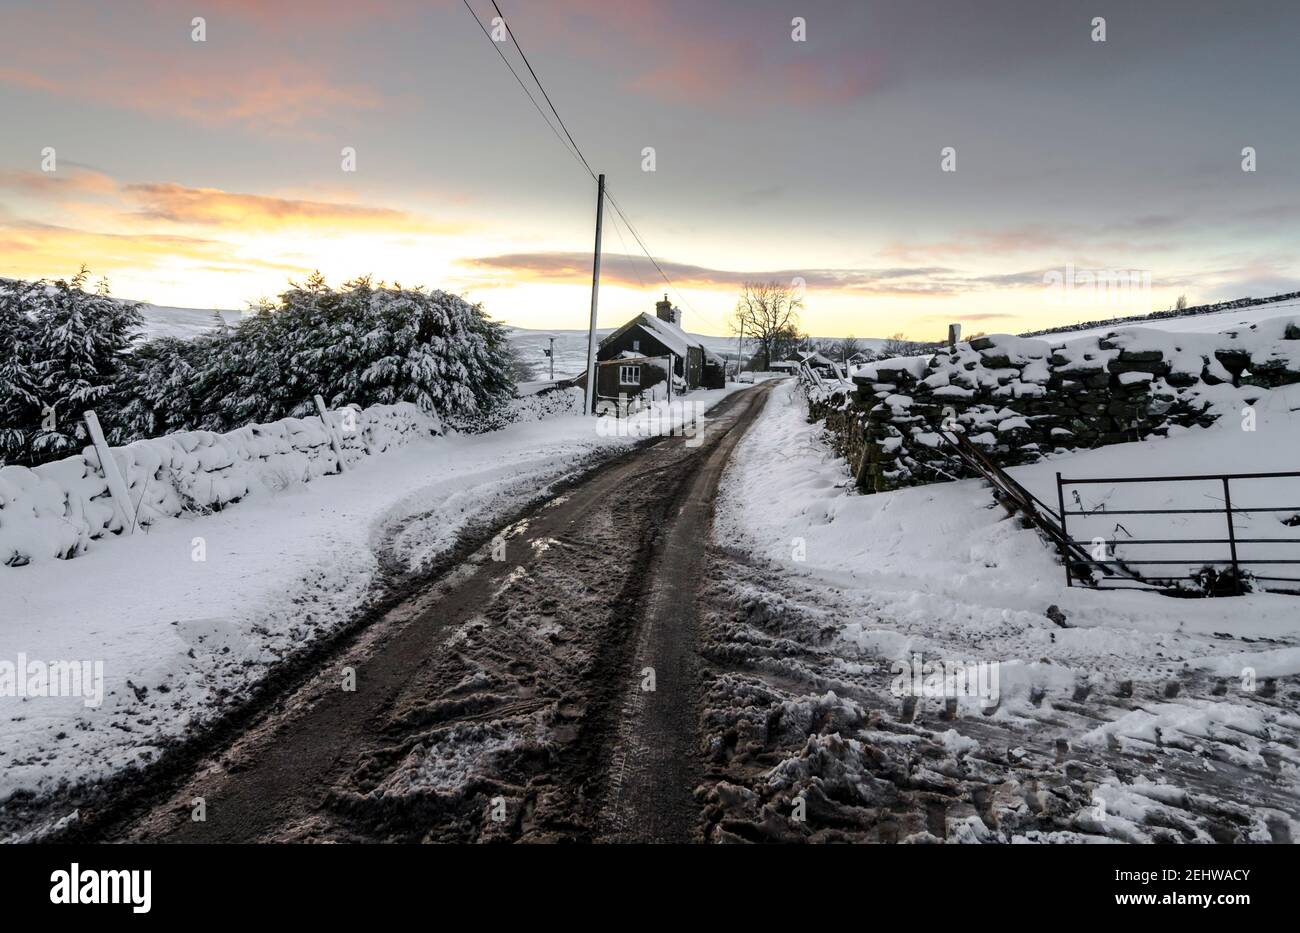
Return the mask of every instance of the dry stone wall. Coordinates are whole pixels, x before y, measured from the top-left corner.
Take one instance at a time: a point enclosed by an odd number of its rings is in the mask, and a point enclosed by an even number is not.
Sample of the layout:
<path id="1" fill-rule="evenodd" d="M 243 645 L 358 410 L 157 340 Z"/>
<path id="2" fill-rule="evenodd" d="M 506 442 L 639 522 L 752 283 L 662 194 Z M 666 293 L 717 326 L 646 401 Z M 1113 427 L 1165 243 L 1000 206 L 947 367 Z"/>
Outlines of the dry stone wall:
<path id="1" fill-rule="evenodd" d="M 809 390 L 810 418 L 824 419 L 834 447 L 850 462 L 862 491 L 875 492 L 967 475 L 944 448 L 939 430 L 961 432 L 1003 466 L 1033 462 L 1053 450 L 1100 447 L 1213 422 L 1233 405 L 1249 403 L 1269 388 L 1300 382 L 1300 318 L 1278 318 L 1215 334 L 1174 333 L 1141 327 L 1120 328 L 1105 335 L 1061 342 L 1004 335 L 981 337 L 926 356 L 884 360 L 853 370 L 850 383 Z"/>
<path id="2" fill-rule="evenodd" d="M 112 449 L 129 491 L 131 512 L 127 519 L 140 528 L 183 513 L 204 513 L 220 510 L 260 490 L 277 490 L 307 483 L 324 474 L 339 472 L 339 460 L 322 419 L 316 417 L 250 425 L 222 434 L 204 431 L 180 432 Z M 79 455 L 31 468 L 16 466 L 0 467 L 0 565 L 21 566 L 35 560 L 75 557 L 86 550 L 94 540 L 122 532 L 124 521 L 113 507 L 96 449 L 90 446 Z M 438 420 L 408 403 L 336 410 L 330 413 L 340 440 L 344 465 L 442 432 Z"/>

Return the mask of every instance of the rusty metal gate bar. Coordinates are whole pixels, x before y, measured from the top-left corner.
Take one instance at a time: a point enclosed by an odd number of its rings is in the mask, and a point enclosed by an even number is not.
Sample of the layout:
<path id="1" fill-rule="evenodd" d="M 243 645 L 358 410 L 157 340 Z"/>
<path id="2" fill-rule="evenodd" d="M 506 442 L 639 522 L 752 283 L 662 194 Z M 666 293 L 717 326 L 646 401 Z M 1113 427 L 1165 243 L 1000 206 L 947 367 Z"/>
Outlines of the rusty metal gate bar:
<path id="1" fill-rule="evenodd" d="M 1184 544 L 1225 544 L 1229 546 L 1229 564 L 1232 569 L 1237 594 L 1244 593 L 1241 565 L 1300 565 L 1300 559 L 1242 559 L 1237 545 L 1255 543 L 1300 544 L 1300 538 L 1238 538 L 1233 514 L 1300 511 L 1300 506 L 1233 507 L 1231 497 L 1230 481 L 1278 478 L 1300 478 L 1300 471 L 1273 471 L 1269 472 L 1230 474 L 1199 474 L 1155 477 L 1108 477 L 1064 478 L 1058 471 L 1056 478 L 1062 538 L 1060 542 L 1068 587 L 1073 585 L 1073 568 L 1082 562 L 1068 559 L 1067 550 L 1085 547 L 1083 542 L 1070 538 L 1065 530 L 1068 516 L 1087 516 L 1097 514 L 1093 511 L 1065 509 L 1064 486 L 1095 484 L 1199 482 L 1221 481 L 1225 505 L 1221 508 L 1170 509 L 1126 509 L 1106 510 L 1105 515 L 1151 515 L 1224 514 L 1228 537 L 1223 539 L 1192 538 L 1180 539 L 1151 538 L 1126 540 L 1125 545 Z M 1175 560 L 1098 560 L 1089 556 L 1088 565 L 1113 564 L 1126 567 L 1143 565 L 1200 564 L 1211 568 L 1223 561 L 1219 558 L 1182 558 Z M 1300 578 L 1256 575 L 1255 579 L 1300 584 Z M 1201 579 L 1197 574 L 1161 575 L 1158 579 L 1162 581 Z"/>

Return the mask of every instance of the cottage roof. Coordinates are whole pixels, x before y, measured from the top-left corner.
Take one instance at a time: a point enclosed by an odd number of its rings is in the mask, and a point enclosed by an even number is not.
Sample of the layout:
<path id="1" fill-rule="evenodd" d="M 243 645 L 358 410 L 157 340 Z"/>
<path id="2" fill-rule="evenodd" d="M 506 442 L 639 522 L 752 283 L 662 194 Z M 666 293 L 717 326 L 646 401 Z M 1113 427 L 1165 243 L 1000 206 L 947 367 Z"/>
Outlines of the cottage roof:
<path id="1" fill-rule="evenodd" d="M 722 365 L 722 359 L 711 350 L 698 338 L 687 333 L 677 325 L 663 320 L 649 312 L 642 312 L 603 340 L 602 345 L 620 335 L 632 326 L 640 325 L 659 340 L 671 352 L 683 358 L 688 355 L 688 348 L 697 347 L 701 349 L 706 359 L 718 365 Z"/>

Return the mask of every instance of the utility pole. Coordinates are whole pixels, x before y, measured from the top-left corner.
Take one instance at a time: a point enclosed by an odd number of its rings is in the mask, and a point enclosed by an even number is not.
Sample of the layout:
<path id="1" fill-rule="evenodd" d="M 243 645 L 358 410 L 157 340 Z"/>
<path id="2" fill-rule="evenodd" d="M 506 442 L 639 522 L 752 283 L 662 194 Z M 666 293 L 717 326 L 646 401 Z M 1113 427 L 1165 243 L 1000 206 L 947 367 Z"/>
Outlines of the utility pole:
<path id="1" fill-rule="evenodd" d="M 555 376 L 554 367 L 554 345 L 555 339 L 553 336 L 549 338 L 550 348 L 547 354 L 550 360 L 550 380 L 554 381 Z"/>
<path id="2" fill-rule="evenodd" d="M 596 406 L 596 333 L 601 251 L 601 240 L 605 178 L 603 173 L 598 176 L 598 191 L 593 269 L 587 366 L 586 395 L 585 403 L 587 413 L 594 414 Z"/>
<path id="3" fill-rule="evenodd" d="M 743 362 L 743 327 L 744 321 L 742 317 L 740 324 L 740 329 L 738 335 L 737 364 L 737 370 L 736 377 L 738 382 Z"/>

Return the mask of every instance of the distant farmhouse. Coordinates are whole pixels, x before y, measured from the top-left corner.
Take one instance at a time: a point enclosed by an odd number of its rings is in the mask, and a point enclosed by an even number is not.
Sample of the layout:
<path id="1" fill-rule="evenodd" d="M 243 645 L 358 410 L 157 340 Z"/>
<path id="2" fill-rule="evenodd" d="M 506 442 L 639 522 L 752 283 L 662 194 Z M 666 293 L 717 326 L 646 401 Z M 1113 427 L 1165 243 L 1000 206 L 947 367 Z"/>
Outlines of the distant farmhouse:
<path id="1" fill-rule="evenodd" d="M 798 354 L 800 362 L 824 374 L 831 375 L 835 374 L 837 368 L 837 364 L 825 355 L 817 351 L 810 351 Z"/>
<path id="2" fill-rule="evenodd" d="M 643 312 L 601 341 L 597 356 L 599 362 L 597 383 L 598 395 L 607 398 L 636 395 L 666 380 L 666 373 L 672 372 L 674 393 L 698 388 L 717 389 L 725 387 L 725 368 L 723 360 L 700 341 L 682 330 L 682 312 L 673 306 L 666 296 L 656 304 L 656 314 Z"/>
<path id="3" fill-rule="evenodd" d="M 774 371 L 782 371 L 792 373 L 796 372 L 805 365 L 824 376 L 838 376 L 838 365 L 821 353 L 816 351 L 804 351 L 797 353 L 789 359 L 773 363 L 770 368 Z"/>

